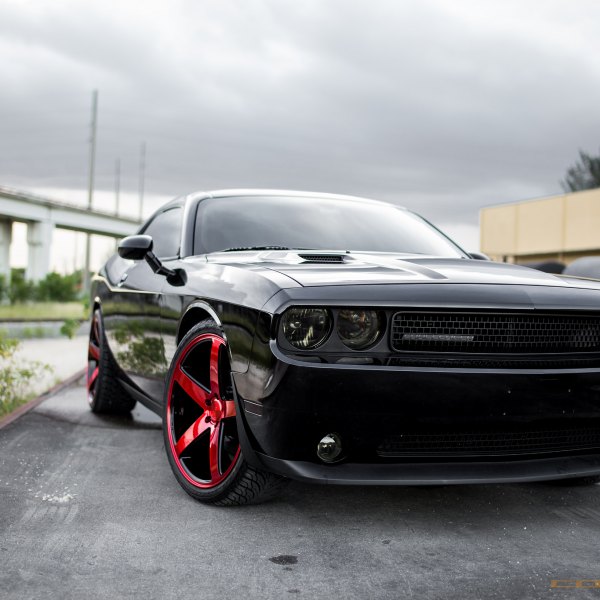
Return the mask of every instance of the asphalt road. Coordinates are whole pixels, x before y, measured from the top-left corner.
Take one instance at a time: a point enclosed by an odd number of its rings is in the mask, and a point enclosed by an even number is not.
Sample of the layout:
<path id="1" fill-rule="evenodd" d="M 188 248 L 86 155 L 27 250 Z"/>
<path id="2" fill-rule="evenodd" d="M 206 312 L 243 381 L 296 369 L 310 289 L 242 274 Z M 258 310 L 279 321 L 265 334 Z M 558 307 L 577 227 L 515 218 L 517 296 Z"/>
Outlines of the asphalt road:
<path id="1" fill-rule="evenodd" d="M 376 599 L 381 598 L 460 599 L 600 598 L 600 589 L 550 589 L 551 579 L 600 579 L 599 549 L 600 519 L 600 487 L 565 488 L 542 484 L 414 488 L 364 488 L 311 486 L 293 483 L 279 499 L 268 504 L 239 508 L 215 508 L 197 504 L 178 487 L 166 462 L 158 420 L 144 409 L 136 409 L 133 420 L 101 418 L 86 411 L 83 386 L 75 386 L 53 397 L 0 432 L 0 595 L 1 599 L 49 598 L 263 599 L 302 598 Z"/>

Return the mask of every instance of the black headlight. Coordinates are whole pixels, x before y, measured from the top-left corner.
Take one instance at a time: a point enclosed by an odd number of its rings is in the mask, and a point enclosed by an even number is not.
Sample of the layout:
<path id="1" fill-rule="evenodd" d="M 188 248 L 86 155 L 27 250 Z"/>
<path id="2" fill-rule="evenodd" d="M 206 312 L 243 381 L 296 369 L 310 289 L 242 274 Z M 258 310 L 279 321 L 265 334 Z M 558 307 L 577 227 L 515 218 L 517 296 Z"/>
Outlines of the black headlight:
<path id="1" fill-rule="evenodd" d="M 376 311 L 359 309 L 343 309 L 338 312 L 337 323 L 337 332 L 342 342 L 348 347 L 352 349 L 359 350 L 364 349 L 374 344 L 380 336 L 382 325 L 380 316 Z"/>
<path id="2" fill-rule="evenodd" d="M 284 336 L 289 343 L 299 349 L 312 349 L 317 347 L 325 341 L 329 335 L 331 330 L 331 318 L 327 309 L 317 308 L 302 308 L 301 307 L 288 309 L 284 314 L 282 320 L 282 327 Z"/>

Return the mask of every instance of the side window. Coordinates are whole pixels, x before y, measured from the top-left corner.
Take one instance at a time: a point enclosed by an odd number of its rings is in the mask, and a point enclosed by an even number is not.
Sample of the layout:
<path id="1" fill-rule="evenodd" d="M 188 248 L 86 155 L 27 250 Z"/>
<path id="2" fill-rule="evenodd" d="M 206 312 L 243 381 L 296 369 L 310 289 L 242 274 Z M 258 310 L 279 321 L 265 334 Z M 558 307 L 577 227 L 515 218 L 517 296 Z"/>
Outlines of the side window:
<path id="1" fill-rule="evenodd" d="M 158 214 L 144 229 L 142 233 L 149 235 L 153 238 L 153 252 L 160 258 L 177 256 L 179 252 L 180 246 L 182 211 L 181 207 L 175 207 Z"/>

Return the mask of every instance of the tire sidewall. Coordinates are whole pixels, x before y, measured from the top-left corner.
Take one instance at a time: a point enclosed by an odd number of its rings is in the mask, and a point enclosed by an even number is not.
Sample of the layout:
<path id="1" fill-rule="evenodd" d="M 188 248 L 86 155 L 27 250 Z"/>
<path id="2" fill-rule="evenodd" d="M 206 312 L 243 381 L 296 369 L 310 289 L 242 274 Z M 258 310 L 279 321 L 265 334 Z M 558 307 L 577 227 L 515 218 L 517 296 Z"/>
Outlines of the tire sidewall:
<path id="1" fill-rule="evenodd" d="M 88 404 L 92 412 L 99 414 L 123 415 L 131 412 L 137 402 L 122 387 L 119 382 L 119 370 L 116 362 L 110 350 L 105 334 L 101 308 L 96 308 L 93 313 L 92 327 L 95 319 L 98 324 L 98 346 L 99 352 L 98 369 L 93 398 L 90 398 L 89 388 L 86 386 Z M 88 375 L 89 373 L 89 348 L 88 350 Z M 90 330 L 90 341 L 92 334 Z"/>
<path id="2" fill-rule="evenodd" d="M 92 326 L 93 327 L 94 320 L 97 320 L 98 326 L 98 350 L 99 348 L 98 373 L 96 379 L 93 398 L 90 395 L 89 389 L 86 384 L 88 403 L 92 412 L 101 412 L 100 400 L 102 392 L 103 382 L 105 376 L 106 364 L 106 345 L 104 339 L 104 331 L 101 312 L 99 308 L 96 308 L 93 313 Z M 90 332 L 90 342 L 92 334 L 93 328 Z M 88 365 L 88 373 L 89 371 L 89 363 Z"/>

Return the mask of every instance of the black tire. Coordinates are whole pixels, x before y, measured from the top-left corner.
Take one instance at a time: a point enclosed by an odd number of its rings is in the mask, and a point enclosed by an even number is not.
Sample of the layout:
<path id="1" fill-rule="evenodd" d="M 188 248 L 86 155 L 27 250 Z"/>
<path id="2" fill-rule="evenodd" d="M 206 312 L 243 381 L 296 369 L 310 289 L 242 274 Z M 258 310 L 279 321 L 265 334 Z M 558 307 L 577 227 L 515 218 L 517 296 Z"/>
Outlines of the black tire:
<path id="1" fill-rule="evenodd" d="M 164 443 L 169 463 L 178 482 L 189 495 L 201 502 L 222 506 L 233 506 L 263 502 L 275 496 L 288 483 L 287 479 L 252 467 L 244 460 L 239 443 L 236 420 L 236 410 L 227 345 L 222 330 L 208 319 L 194 326 L 181 341 L 170 366 L 165 389 L 163 424 Z"/>
<path id="2" fill-rule="evenodd" d="M 552 480 L 548 482 L 555 486 L 568 487 L 573 486 L 573 487 L 594 485 L 600 482 L 600 476 L 583 476 L 585 477 L 568 478 L 564 479 Z"/>
<path id="3" fill-rule="evenodd" d="M 88 402 L 92 412 L 106 414 L 125 414 L 131 412 L 137 401 L 130 397 L 120 384 L 117 377 L 118 369 L 108 346 L 104 332 L 100 310 L 96 309 L 93 314 L 90 331 L 88 351 L 87 388 L 88 394 Z"/>

